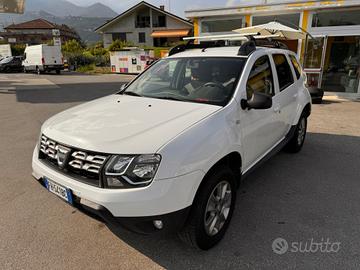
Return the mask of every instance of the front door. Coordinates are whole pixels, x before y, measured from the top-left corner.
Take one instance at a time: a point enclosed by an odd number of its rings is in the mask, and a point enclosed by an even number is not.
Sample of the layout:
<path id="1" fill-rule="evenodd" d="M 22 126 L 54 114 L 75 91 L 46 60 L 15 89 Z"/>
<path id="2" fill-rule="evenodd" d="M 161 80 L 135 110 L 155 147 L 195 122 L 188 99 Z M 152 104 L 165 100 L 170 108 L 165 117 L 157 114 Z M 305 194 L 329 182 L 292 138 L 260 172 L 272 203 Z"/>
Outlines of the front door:
<path id="1" fill-rule="evenodd" d="M 273 103 L 273 107 L 269 109 L 259 110 L 252 109 L 250 110 L 244 110 L 239 114 L 241 115 L 240 122 L 240 132 L 242 136 L 242 145 L 244 154 L 243 161 L 243 173 L 248 169 L 270 149 L 274 146 L 277 141 L 277 138 L 280 136 L 278 128 L 276 126 L 276 118 Z M 274 97 L 276 92 L 275 92 L 273 72 L 268 55 L 263 55 L 255 61 L 247 78 L 246 85 L 246 95 L 248 100 L 250 99 L 255 91 L 264 93 Z"/>

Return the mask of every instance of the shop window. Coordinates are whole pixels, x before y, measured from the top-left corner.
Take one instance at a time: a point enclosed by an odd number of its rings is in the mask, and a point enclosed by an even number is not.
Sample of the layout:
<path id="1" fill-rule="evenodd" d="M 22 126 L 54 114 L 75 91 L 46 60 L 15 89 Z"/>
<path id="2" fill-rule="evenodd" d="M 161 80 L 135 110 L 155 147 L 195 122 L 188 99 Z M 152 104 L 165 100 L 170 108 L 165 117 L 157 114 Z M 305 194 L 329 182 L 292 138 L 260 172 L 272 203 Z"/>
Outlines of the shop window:
<path id="1" fill-rule="evenodd" d="M 322 87 L 327 91 L 353 93 L 357 93 L 359 88 L 360 68 L 360 37 L 356 36 L 347 36 L 342 38 L 334 37 L 328 37 L 327 40 L 326 52 L 324 60 L 322 83 Z"/>
<path id="2" fill-rule="evenodd" d="M 144 32 L 140 32 L 139 35 L 139 43 L 146 43 L 146 34 Z"/>
<path id="3" fill-rule="evenodd" d="M 308 40 L 307 47 L 307 51 L 305 57 L 304 67 L 306 68 L 310 68 L 315 69 L 313 68 L 320 69 L 321 67 L 321 63 L 324 46 L 324 39 L 325 38 L 321 37 L 320 38 L 310 39 Z"/>
<path id="4" fill-rule="evenodd" d="M 290 66 L 286 57 L 282 54 L 274 54 L 273 57 L 276 67 L 276 69 L 278 77 L 280 91 L 284 90 L 292 84 L 294 83 L 294 80 L 293 75 L 291 71 Z"/>
<path id="5" fill-rule="evenodd" d="M 320 27 L 339 26 L 343 26 L 360 25 L 360 10 L 343 10 L 341 11 L 324 11 L 318 12 L 313 14 L 312 25 L 312 27 Z"/>
<path id="6" fill-rule="evenodd" d="M 300 18 L 300 14 L 298 13 L 294 14 L 284 14 L 268 16 L 254 16 L 253 18 L 252 25 L 256 25 L 265 24 L 273 21 L 277 21 L 292 28 L 294 28 L 294 25 L 299 26 Z"/>
<path id="7" fill-rule="evenodd" d="M 231 32 L 236 29 L 238 29 L 242 27 L 242 18 L 237 18 L 239 19 L 223 20 L 203 21 L 201 25 L 202 29 L 202 33 L 224 32 Z"/>

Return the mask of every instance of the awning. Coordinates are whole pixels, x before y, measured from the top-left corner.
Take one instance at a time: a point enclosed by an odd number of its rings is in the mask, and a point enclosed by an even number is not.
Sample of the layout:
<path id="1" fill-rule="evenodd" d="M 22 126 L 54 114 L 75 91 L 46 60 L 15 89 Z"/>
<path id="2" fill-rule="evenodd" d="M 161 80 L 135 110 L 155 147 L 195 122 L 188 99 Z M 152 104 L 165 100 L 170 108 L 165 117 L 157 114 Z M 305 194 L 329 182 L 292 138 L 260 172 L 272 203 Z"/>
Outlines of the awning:
<path id="1" fill-rule="evenodd" d="M 238 34 L 258 33 L 262 36 L 273 35 L 278 35 L 277 39 L 293 40 L 300 39 L 306 39 L 306 33 L 302 31 L 291 28 L 282 24 L 278 22 L 274 21 L 275 22 L 271 22 L 264 24 L 233 30 L 235 32 L 240 33 Z"/>
<path id="2" fill-rule="evenodd" d="M 152 37 L 157 38 L 175 37 L 184 37 L 189 35 L 190 30 L 188 29 L 177 29 L 171 30 L 171 29 L 169 30 L 160 30 L 154 31 L 151 35 Z"/>

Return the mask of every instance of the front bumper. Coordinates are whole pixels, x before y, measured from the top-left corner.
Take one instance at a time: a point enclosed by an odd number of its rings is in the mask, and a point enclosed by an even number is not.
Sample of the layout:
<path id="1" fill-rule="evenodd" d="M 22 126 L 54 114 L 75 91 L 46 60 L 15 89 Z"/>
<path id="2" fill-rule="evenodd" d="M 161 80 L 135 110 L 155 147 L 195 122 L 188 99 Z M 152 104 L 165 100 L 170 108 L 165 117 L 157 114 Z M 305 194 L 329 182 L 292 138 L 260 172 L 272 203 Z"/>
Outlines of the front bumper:
<path id="1" fill-rule="evenodd" d="M 37 146 L 34 151 L 32 160 L 33 176 L 40 181 L 45 177 L 71 190 L 74 196 L 79 199 L 81 204 L 96 211 L 105 210 L 115 218 L 128 218 L 151 217 L 165 215 L 185 209 L 191 206 L 197 190 L 204 176 L 204 172 L 198 171 L 174 178 L 161 180 L 154 180 L 149 186 L 140 188 L 128 189 L 107 189 L 91 186 L 76 180 L 52 169 L 43 163 L 38 158 Z"/>

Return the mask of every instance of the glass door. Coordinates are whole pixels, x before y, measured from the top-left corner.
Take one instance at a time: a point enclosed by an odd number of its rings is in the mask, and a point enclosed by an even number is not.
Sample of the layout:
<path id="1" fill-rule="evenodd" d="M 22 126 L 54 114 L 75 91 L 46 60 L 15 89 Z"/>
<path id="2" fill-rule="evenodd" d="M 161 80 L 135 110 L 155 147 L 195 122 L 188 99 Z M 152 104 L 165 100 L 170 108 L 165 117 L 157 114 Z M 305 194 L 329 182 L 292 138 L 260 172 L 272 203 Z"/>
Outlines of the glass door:
<path id="1" fill-rule="evenodd" d="M 357 93 L 359 88 L 360 68 L 360 36 L 341 36 L 337 37 L 327 37 L 326 53 L 324 59 L 323 70 L 322 87 L 325 91 L 351 93 Z"/>

